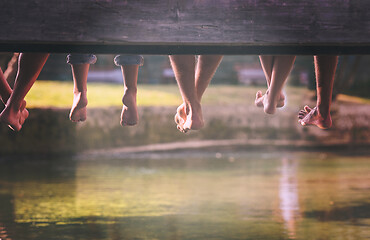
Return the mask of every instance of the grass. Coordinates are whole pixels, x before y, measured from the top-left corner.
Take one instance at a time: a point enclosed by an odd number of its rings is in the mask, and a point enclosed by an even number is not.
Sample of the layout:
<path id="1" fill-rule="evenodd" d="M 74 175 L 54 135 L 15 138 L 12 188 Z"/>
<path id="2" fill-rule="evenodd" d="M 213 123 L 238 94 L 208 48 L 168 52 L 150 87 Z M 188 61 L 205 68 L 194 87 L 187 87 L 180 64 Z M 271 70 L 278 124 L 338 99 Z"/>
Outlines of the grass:
<path id="1" fill-rule="evenodd" d="M 370 99 L 368 98 L 364 98 L 353 96 L 341 94 L 339 94 L 337 98 L 340 101 L 356 103 L 361 104 L 370 104 Z"/>
<path id="2" fill-rule="evenodd" d="M 68 108 L 71 106 L 73 98 L 73 82 L 37 81 L 29 93 L 26 98 L 28 107 L 32 108 L 41 107 L 51 107 L 49 106 L 64 108 Z M 88 95 L 89 107 L 121 106 L 122 104 L 123 87 L 118 84 L 90 83 L 88 86 Z M 151 105 L 176 105 L 182 102 L 177 89 L 176 86 L 167 86 L 162 89 L 158 86 L 139 86 L 138 95 L 138 105 L 146 106 Z"/>
<path id="3" fill-rule="evenodd" d="M 34 86 L 26 97 L 28 108 L 47 107 L 52 107 L 69 108 L 72 103 L 73 93 L 72 95 L 73 86 L 73 82 L 43 81 L 37 81 Z M 220 85 L 211 85 L 206 91 L 202 100 L 202 104 L 207 105 L 216 105 L 249 104 L 253 105 L 256 91 L 261 90 L 265 90 L 265 86 L 260 86 Z M 176 85 L 138 85 L 138 106 L 178 106 L 182 102 L 180 93 Z M 122 105 L 121 101 L 123 93 L 123 88 L 121 84 L 88 83 L 88 95 L 89 107 L 97 107 L 118 106 Z M 306 91 L 304 88 L 288 87 L 286 90 L 290 101 L 297 103 L 301 101 L 302 97 Z"/>

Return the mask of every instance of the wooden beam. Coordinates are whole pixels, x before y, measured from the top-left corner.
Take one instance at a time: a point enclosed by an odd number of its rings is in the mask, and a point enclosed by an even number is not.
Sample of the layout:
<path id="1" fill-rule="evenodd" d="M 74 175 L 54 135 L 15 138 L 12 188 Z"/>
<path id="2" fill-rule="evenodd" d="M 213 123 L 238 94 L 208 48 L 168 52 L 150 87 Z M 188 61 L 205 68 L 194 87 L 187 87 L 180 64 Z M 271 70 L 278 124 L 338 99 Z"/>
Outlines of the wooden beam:
<path id="1" fill-rule="evenodd" d="M 0 1 L 0 51 L 31 52 L 73 52 L 151 54 L 316 54 L 370 54 L 370 1 L 356 0 L 315 0 L 311 1 L 295 0 L 150 0 L 29 0 L 13 0 L 11 1 Z"/>
<path id="2" fill-rule="evenodd" d="M 82 53 L 111 54 L 135 54 L 158 55 L 191 54 L 201 55 L 202 54 L 241 55 L 264 55 L 268 54 L 275 55 L 366 55 L 370 54 L 370 45 L 353 45 L 349 44 L 345 45 L 333 45 L 299 45 L 295 44 L 277 45 L 258 45 L 216 44 L 209 45 L 201 44 L 180 44 L 182 45 L 168 44 L 165 45 L 156 43 L 144 44 L 129 44 L 125 45 L 109 44 L 72 44 L 28 43 L 0 43 L 0 52 L 40 52 L 63 53 Z"/>

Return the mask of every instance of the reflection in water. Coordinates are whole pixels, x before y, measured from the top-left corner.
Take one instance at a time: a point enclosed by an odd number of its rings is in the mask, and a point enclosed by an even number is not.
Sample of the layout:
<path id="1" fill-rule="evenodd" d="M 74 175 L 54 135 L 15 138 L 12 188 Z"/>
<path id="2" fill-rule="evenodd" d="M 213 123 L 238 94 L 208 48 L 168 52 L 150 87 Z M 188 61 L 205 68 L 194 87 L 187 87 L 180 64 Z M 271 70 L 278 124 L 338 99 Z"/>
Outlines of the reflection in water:
<path id="1" fill-rule="evenodd" d="M 370 175 L 369 177 L 370 157 L 338 157 L 318 159 L 317 154 L 285 153 L 234 153 L 187 155 L 183 157 L 158 154 L 155 158 L 145 157 L 118 159 L 73 160 L 63 159 L 47 159 L 43 161 L 13 161 L 0 166 L 0 240 L 19 240 L 54 240 L 74 239 L 85 240 L 138 239 L 142 240 L 149 239 L 174 240 L 189 239 L 279 240 L 284 239 L 366 239 L 370 225 L 369 206 Z"/>
<path id="2" fill-rule="evenodd" d="M 280 204 L 280 208 L 282 216 L 284 222 L 284 226 L 288 233 L 290 239 L 296 239 L 296 229 L 297 225 L 296 221 L 299 216 L 299 211 L 298 190 L 297 186 L 298 186 L 296 174 L 297 174 L 297 160 L 290 160 L 286 158 L 283 158 L 282 161 L 281 175 L 279 187 Z"/>

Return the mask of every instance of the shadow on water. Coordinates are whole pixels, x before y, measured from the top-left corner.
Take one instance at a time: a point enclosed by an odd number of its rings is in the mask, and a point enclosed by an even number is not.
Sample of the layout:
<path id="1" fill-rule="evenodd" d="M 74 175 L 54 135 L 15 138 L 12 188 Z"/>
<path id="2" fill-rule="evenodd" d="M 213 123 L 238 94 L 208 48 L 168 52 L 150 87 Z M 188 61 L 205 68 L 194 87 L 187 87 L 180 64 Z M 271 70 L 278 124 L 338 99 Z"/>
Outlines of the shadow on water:
<path id="1" fill-rule="evenodd" d="M 157 216 L 110 218 L 98 218 L 93 216 L 70 220 L 75 223 L 67 224 L 47 224 L 37 227 L 30 224 L 19 224 L 22 231 L 13 235 L 17 239 L 33 239 L 28 236 L 37 236 L 37 239 L 102 239 L 106 240 L 111 239 L 166 239 L 170 240 L 183 239 L 189 240 L 194 239 L 243 239 L 247 240 L 258 239 L 285 239 L 284 234 L 279 227 L 274 227 L 271 223 L 265 225 L 264 222 L 251 222 L 242 225 L 236 224 L 231 225 L 224 222 L 219 222 L 206 219 L 192 217 L 181 215 L 169 215 L 165 216 Z M 271 226 L 270 230 L 266 229 Z"/>
<path id="2" fill-rule="evenodd" d="M 334 207 L 327 211 L 314 211 L 304 212 L 304 216 L 307 218 L 312 218 L 316 219 L 320 221 L 350 221 L 351 223 L 355 223 L 360 219 L 370 219 L 370 203 L 364 203 L 360 205 L 341 207 Z"/>
<path id="3" fill-rule="evenodd" d="M 12 204 L 13 200 L 13 197 L 9 194 L 0 194 L 0 204 L 1 208 L 0 215 L 0 239 L 3 240 L 10 240 L 7 225 L 3 222 L 10 223 L 14 222 L 14 217 L 13 212 L 14 214 L 14 208 Z M 0 190 L 3 186 L 0 185 Z"/>

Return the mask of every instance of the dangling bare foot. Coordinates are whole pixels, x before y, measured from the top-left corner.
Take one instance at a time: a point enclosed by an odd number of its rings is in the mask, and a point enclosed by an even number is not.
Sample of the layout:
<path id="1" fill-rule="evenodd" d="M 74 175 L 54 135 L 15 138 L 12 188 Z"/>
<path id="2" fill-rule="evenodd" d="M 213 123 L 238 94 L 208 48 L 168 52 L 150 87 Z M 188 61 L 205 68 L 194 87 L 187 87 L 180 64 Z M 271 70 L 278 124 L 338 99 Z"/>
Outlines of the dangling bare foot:
<path id="1" fill-rule="evenodd" d="M 277 105 L 280 98 L 280 94 L 279 96 L 272 96 L 270 92 L 268 91 L 267 90 L 263 98 L 263 104 L 264 112 L 267 114 L 274 114 L 276 111 Z"/>
<path id="2" fill-rule="evenodd" d="M 28 116 L 28 112 L 24 107 L 22 111 L 20 106 L 19 107 L 11 105 L 7 105 L 0 115 L 0 122 L 2 122 L 6 124 L 14 131 L 20 131 L 25 120 Z M 21 105 L 22 106 L 23 102 Z"/>
<path id="3" fill-rule="evenodd" d="M 174 118 L 175 121 L 177 125 L 177 129 L 182 132 L 184 133 L 188 132 L 184 130 L 184 125 L 186 121 L 187 116 L 186 113 L 186 105 L 187 104 L 183 103 L 177 108 L 177 112 Z"/>
<path id="4" fill-rule="evenodd" d="M 331 127 L 332 126 L 332 122 L 330 114 L 329 114 L 325 117 L 322 116 L 319 112 L 317 107 L 312 108 L 312 110 L 309 106 L 305 106 L 304 109 L 299 112 L 298 121 L 302 126 L 311 125 L 315 125 L 320 128 L 323 129 L 327 129 Z"/>
<path id="5" fill-rule="evenodd" d="M 256 94 L 255 105 L 258 107 L 264 107 L 264 106 L 263 102 L 266 94 L 261 94 L 263 93 L 260 91 L 259 90 Z M 279 108 L 283 107 L 285 104 L 285 95 L 282 93 L 280 93 L 279 99 L 278 99 L 276 107 Z M 266 93 L 269 91 L 267 89 L 267 91 Z"/>
<path id="6" fill-rule="evenodd" d="M 136 99 L 136 91 L 134 92 L 135 91 L 126 90 L 123 97 L 122 102 L 123 102 L 123 106 L 121 114 L 121 119 L 120 124 L 123 126 L 129 126 L 136 125 L 139 119 L 138 114 Z"/>
<path id="7" fill-rule="evenodd" d="M 75 122 L 86 121 L 87 109 L 86 107 L 88 103 L 87 97 L 87 93 L 85 92 L 76 92 L 75 94 L 74 92 L 73 104 L 71 108 L 69 116 L 71 121 Z"/>
<path id="8" fill-rule="evenodd" d="M 183 126 L 184 131 L 193 130 L 198 130 L 204 126 L 203 118 L 202 113 L 201 107 L 200 103 L 192 103 L 194 104 L 189 104 L 189 109 L 187 112 L 186 120 Z"/>

